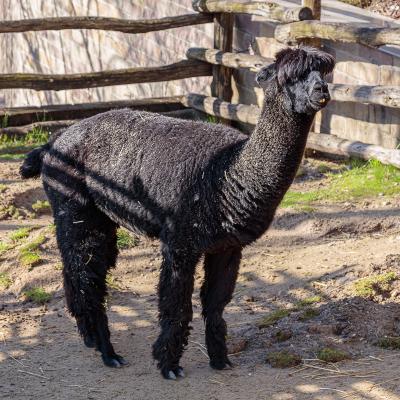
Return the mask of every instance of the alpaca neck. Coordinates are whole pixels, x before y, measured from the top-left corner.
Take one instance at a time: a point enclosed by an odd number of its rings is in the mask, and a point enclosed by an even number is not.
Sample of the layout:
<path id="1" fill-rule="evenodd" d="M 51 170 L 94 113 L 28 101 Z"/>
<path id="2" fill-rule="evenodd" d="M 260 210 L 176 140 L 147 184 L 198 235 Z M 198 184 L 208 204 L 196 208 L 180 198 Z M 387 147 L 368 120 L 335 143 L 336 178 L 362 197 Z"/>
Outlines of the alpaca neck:
<path id="1" fill-rule="evenodd" d="M 233 163 L 228 167 L 223 191 L 225 200 L 229 208 L 229 219 L 231 223 L 232 231 L 240 232 L 240 241 L 245 242 L 251 242 L 260 236 L 268 227 L 273 218 L 276 209 L 293 180 L 301 161 L 304 151 L 308 134 L 314 115 L 302 115 L 292 112 L 285 112 L 282 102 L 282 97 L 266 99 L 258 124 L 249 139 L 238 152 Z"/>
<path id="2" fill-rule="evenodd" d="M 308 134 L 313 120 L 314 115 L 299 114 L 294 112 L 288 112 L 283 108 L 281 98 L 277 97 L 264 103 L 260 119 L 248 141 L 244 147 L 239 158 L 238 163 L 245 165 L 255 179 L 257 190 L 260 196 L 270 205 L 273 198 L 280 200 L 292 182 L 299 166 L 304 152 Z"/>

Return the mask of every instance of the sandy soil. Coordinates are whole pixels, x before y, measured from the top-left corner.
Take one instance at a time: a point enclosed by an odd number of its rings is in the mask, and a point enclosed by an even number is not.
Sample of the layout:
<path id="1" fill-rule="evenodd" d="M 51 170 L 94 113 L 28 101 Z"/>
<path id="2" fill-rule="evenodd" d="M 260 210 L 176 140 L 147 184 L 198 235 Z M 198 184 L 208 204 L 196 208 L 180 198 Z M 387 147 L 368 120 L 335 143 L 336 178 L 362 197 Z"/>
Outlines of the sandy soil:
<path id="1" fill-rule="evenodd" d="M 19 162 L 0 162 L 0 182 L 8 187 L 0 196 L 0 240 L 5 240 L 11 231 L 27 225 L 35 226 L 31 238 L 43 233 L 47 238 L 41 249 L 44 261 L 29 272 L 18 264 L 17 250 L 8 251 L 0 260 L 0 272 L 7 272 L 14 282 L 7 290 L 0 288 L 0 392 L 3 399 L 231 399 L 302 400 L 371 399 L 400 400 L 400 351 L 382 349 L 373 345 L 380 336 L 400 336 L 400 285 L 396 281 L 389 290 L 371 299 L 356 298 L 353 285 L 356 279 L 376 273 L 400 270 L 400 198 L 375 198 L 356 203 L 322 204 L 310 213 L 280 210 L 270 231 L 254 245 L 246 249 L 234 297 L 226 312 L 233 369 L 219 372 L 210 369 L 204 349 L 204 331 L 198 294 L 203 271 L 198 267 L 194 297 L 194 322 L 190 343 L 182 361 L 187 377 L 174 382 L 162 380 L 151 357 L 151 346 L 158 332 L 155 289 L 160 259 L 158 243 L 142 239 L 136 247 L 121 252 L 117 267 L 113 272 L 115 281 L 111 290 L 108 312 L 115 349 L 131 363 L 128 367 L 116 370 L 104 367 L 97 352 L 84 347 L 77 333 L 75 324 L 66 311 L 62 288 L 60 261 L 53 232 L 47 227 L 52 221 L 48 214 L 28 218 L 33 201 L 46 199 L 39 181 L 21 182 L 17 174 Z M 269 312 L 283 307 L 292 308 L 298 301 L 318 294 L 324 299 L 314 307 L 319 315 L 303 322 L 300 311 L 294 311 L 273 326 L 259 329 L 258 321 Z M 267 353 L 282 349 L 294 351 L 303 358 L 303 365 L 288 369 L 274 369 L 266 361 Z M 325 346 L 333 346 L 347 351 L 352 359 L 336 364 L 324 364 L 315 360 L 317 350 Z M 53 293 L 52 300 L 43 307 L 24 301 L 22 293 L 31 286 L 41 286 Z M 291 338 L 283 343 L 276 340 L 278 330 L 290 331 Z M 304 179 L 295 186 L 325 185 L 323 179 L 308 181 Z"/>

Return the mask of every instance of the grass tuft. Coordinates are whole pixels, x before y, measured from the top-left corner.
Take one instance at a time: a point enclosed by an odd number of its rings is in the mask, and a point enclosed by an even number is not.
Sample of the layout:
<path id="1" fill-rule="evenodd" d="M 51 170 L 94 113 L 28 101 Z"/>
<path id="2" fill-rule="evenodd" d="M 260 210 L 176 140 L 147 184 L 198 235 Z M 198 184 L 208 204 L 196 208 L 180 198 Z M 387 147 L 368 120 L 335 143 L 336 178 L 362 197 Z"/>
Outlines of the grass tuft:
<path id="1" fill-rule="evenodd" d="M 138 245 L 138 238 L 134 236 L 124 228 L 119 228 L 117 231 L 117 245 L 118 249 L 125 249 L 134 247 Z"/>
<path id="2" fill-rule="evenodd" d="M 299 301 L 295 304 L 295 307 L 299 309 L 313 305 L 322 301 L 322 297 L 318 295 L 314 295 L 316 296 L 312 296 Z"/>
<path id="3" fill-rule="evenodd" d="M 27 301 L 31 301 L 37 304 L 44 304 L 51 300 L 52 295 L 51 294 L 46 292 L 42 287 L 35 287 L 37 288 L 32 288 L 28 290 L 23 293 L 25 298 Z"/>
<path id="4" fill-rule="evenodd" d="M 0 193 L 2 193 L 4 192 L 8 189 L 7 185 L 3 184 L 0 184 Z"/>
<path id="5" fill-rule="evenodd" d="M 18 242 L 28 237 L 30 233 L 33 229 L 33 227 L 23 227 L 25 228 L 20 228 L 12 232 L 9 236 L 10 239 L 15 242 Z"/>
<path id="6" fill-rule="evenodd" d="M 42 234 L 41 234 L 38 236 L 30 242 L 27 243 L 20 248 L 20 254 L 26 252 L 38 250 L 38 249 L 46 240 L 46 236 Z"/>
<path id="7" fill-rule="evenodd" d="M 2 241 L 0 241 L 0 256 L 1 256 L 7 252 L 8 250 L 12 248 L 12 246 L 7 243 L 6 243 Z"/>
<path id="8" fill-rule="evenodd" d="M 116 279 L 111 273 L 108 273 L 106 276 L 106 283 L 108 288 L 115 290 L 121 290 L 121 288 Z"/>
<path id="9" fill-rule="evenodd" d="M 293 367 L 300 364 L 302 361 L 300 356 L 295 353 L 290 352 L 285 350 L 285 351 L 274 352 L 268 353 L 266 361 L 274 368 L 288 368 Z"/>
<path id="10" fill-rule="evenodd" d="M 42 213 L 50 210 L 50 205 L 48 201 L 46 200 L 42 201 L 38 200 L 36 202 L 32 204 L 32 208 L 35 212 Z"/>
<path id="11" fill-rule="evenodd" d="M 0 287 L 7 289 L 11 286 L 12 282 L 11 278 L 5 273 L 0 273 Z"/>
<path id="12" fill-rule="evenodd" d="M 279 309 L 277 310 L 272 312 L 265 316 L 259 320 L 257 325 L 260 329 L 268 327 L 273 325 L 281 319 L 286 317 L 290 315 L 290 311 L 286 309 Z"/>
<path id="13" fill-rule="evenodd" d="M 289 340 L 292 336 L 292 332 L 289 330 L 278 330 L 280 331 L 276 332 L 275 337 L 278 343 L 279 342 L 283 342 Z"/>
<path id="14" fill-rule="evenodd" d="M 22 266 L 27 268 L 30 270 L 34 267 L 38 265 L 42 260 L 39 252 L 35 251 L 26 251 L 19 254 L 19 261 Z"/>
<path id="15" fill-rule="evenodd" d="M 394 337 L 385 337 L 379 338 L 377 342 L 375 344 L 380 347 L 386 349 L 396 350 L 400 350 L 400 337 L 396 336 Z"/>
<path id="16" fill-rule="evenodd" d="M 327 347 L 327 348 L 320 349 L 317 353 L 317 358 L 322 361 L 326 362 L 335 363 L 350 358 L 349 354 L 341 350 L 336 349 Z"/>
<path id="17" fill-rule="evenodd" d="M 398 279 L 398 275 L 392 271 L 386 273 L 364 278 L 358 279 L 354 284 L 355 294 L 361 297 L 370 298 L 377 294 L 390 291 L 390 284 L 394 281 Z"/>
<path id="18" fill-rule="evenodd" d="M 298 318 L 301 321 L 307 321 L 316 317 L 320 315 L 320 311 L 313 308 L 309 307 L 305 309 L 304 309 Z"/>

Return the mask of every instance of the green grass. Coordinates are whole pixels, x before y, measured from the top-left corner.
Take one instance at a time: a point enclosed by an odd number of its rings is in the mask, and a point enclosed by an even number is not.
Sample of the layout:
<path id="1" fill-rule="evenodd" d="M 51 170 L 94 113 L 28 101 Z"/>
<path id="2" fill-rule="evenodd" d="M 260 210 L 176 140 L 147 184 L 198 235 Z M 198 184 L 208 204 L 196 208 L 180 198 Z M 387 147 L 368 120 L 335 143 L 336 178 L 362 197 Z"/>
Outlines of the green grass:
<path id="1" fill-rule="evenodd" d="M 9 239 L 10 239 L 15 242 L 18 242 L 28 237 L 30 233 L 34 228 L 32 227 L 24 227 L 16 230 L 9 234 Z"/>
<path id="2" fill-rule="evenodd" d="M 218 123 L 219 120 L 218 117 L 217 117 L 213 115 L 207 115 L 206 120 L 207 122 L 212 123 Z"/>
<path id="3" fill-rule="evenodd" d="M 360 198 L 366 198 L 380 195 L 389 196 L 400 194 L 400 170 L 394 167 L 385 165 L 376 160 L 371 160 L 367 162 L 357 161 L 352 161 L 349 169 L 338 174 L 331 173 L 327 174 L 328 180 L 327 187 L 321 189 L 302 192 L 289 190 L 281 203 L 282 208 L 293 207 L 297 208 L 300 207 L 309 206 L 318 201 L 337 202 Z"/>
<path id="4" fill-rule="evenodd" d="M 281 319 L 286 317 L 290 315 L 290 310 L 284 309 L 279 309 L 277 310 L 272 312 L 268 314 L 262 318 L 258 321 L 257 325 L 260 329 L 268 327 L 273 325 Z"/>
<path id="5" fill-rule="evenodd" d="M 349 354 L 341 350 L 336 349 L 327 347 L 327 348 L 320 349 L 317 353 L 317 358 L 322 361 L 326 362 L 335 363 L 350 358 Z"/>
<path id="6" fill-rule="evenodd" d="M 316 296 L 312 296 L 299 301 L 295 304 L 295 308 L 300 309 L 313 305 L 322 301 L 322 297 L 318 295 L 314 295 Z"/>
<path id="7" fill-rule="evenodd" d="M 370 298 L 377 294 L 384 292 L 390 291 L 390 284 L 394 281 L 398 279 L 399 277 L 395 272 L 391 271 L 386 273 L 359 279 L 354 284 L 354 288 L 356 295 L 361 297 Z"/>
<path id="8" fill-rule="evenodd" d="M 42 260 L 42 259 L 39 252 L 35 251 L 25 251 L 25 252 L 19 254 L 19 261 L 21 265 L 22 266 L 30 270 L 39 264 Z"/>
<path id="9" fill-rule="evenodd" d="M 42 245 L 46 240 L 46 236 L 42 234 L 41 234 L 38 236 L 30 242 L 27 243 L 19 249 L 20 253 L 31 251 L 34 251 L 38 249 L 40 245 Z"/>
<path id="10" fill-rule="evenodd" d="M 304 309 L 298 318 L 301 321 L 307 321 L 316 317 L 320 315 L 320 311 L 310 307 L 309 307 L 305 309 Z"/>
<path id="11" fill-rule="evenodd" d="M 117 231 L 117 245 L 118 249 L 122 249 L 131 248 L 137 246 L 138 242 L 138 239 L 127 231 L 126 229 L 120 228 Z"/>
<path id="12" fill-rule="evenodd" d="M 284 350 L 285 351 L 273 352 L 272 352 L 267 355 L 267 359 L 266 361 L 274 368 L 288 368 L 293 367 L 300 364 L 302 361 L 300 356 L 294 353 Z"/>
<path id="13" fill-rule="evenodd" d="M 385 337 L 379 338 L 377 342 L 374 344 L 382 348 L 387 349 L 396 350 L 400 350 L 400 337 L 396 336 L 392 337 Z"/>
<path id="14" fill-rule="evenodd" d="M 31 301 L 37 304 L 41 305 L 46 303 L 50 300 L 52 296 L 51 294 L 46 292 L 44 288 L 39 287 L 35 287 L 37 288 L 32 288 L 24 292 L 24 297 L 25 295 L 26 300 Z"/>
<path id="15" fill-rule="evenodd" d="M 6 135 L 2 135 L 0 129 L 0 158 L 7 159 L 19 159 L 24 157 L 24 154 L 34 148 L 46 143 L 49 138 L 49 133 L 45 131 L 41 128 L 35 128 L 27 134 L 22 137 L 18 136 L 10 137 Z"/>
<path id="16" fill-rule="evenodd" d="M 45 212 L 49 210 L 50 210 L 50 205 L 48 201 L 46 200 L 42 201 L 38 200 L 36 202 L 31 205 L 33 206 L 31 206 L 34 211 L 39 213 L 41 212 Z"/>
<path id="17" fill-rule="evenodd" d="M 2 241 L 0 241 L 0 256 L 1 256 L 6 253 L 9 249 L 13 248 L 12 247 L 11 245 Z"/>
<path id="18" fill-rule="evenodd" d="M 41 234 L 31 241 L 22 246 L 19 250 L 19 254 L 18 258 L 21 265 L 26 268 L 31 269 L 39 264 L 42 260 L 40 253 L 39 248 L 46 240 L 45 235 Z"/>
<path id="19" fill-rule="evenodd" d="M 8 186 L 4 184 L 0 184 L 0 193 L 2 193 L 6 191 L 8 187 L 6 187 Z"/>
<path id="20" fill-rule="evenodd" d="M 106 276 L 106 283 L 108 288 L 115 290 L 120 290 L 121 288 L 114 276 L 110 273 L 109 272 Z"/>
<path id="21" fill-rule="evenodd" d="M 0 273 L 0 287 L 2 287 L 6 289 L 10 287 L 12 283 L 12 281 L 10 277 L 5 273 Z"/>

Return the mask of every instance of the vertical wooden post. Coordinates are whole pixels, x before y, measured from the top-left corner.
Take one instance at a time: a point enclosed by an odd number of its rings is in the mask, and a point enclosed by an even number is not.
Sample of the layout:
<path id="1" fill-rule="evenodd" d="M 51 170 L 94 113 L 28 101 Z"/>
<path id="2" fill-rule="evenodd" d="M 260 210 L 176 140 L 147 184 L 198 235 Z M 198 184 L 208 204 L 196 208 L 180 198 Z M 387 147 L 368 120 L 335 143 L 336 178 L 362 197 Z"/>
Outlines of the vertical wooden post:
<path id="1" fill-rule="evenodd" d="M 226 52 L 232 52 L 233 28 L 234 14 L 227 14 L 221 13 L 214 16 L 214 48 Z M 216 65 L 213 68 L 213 79 L 211 87 L 212 96 L 216 97 L 224 101 L 230 102 L 233 94 L 231 81 L 232 77 L 232 70 L 227 67 Z M 227 124 L 231 124 L 229 120 L 220 119 L 220 122 Z"/>
<path id="2" fill-rule="evenodd" d="M 313 16 L 313 20 L 320 20 L 321 18 L 321 0 L 302 0 L 302 6 L 310 8 L 312 11 Z M 308 39 L 304 40 L 304 44 L 310 45 L 314 47 L 321 47 L 321 40 L 316 38 L 314 39 Z"/>
<path id="3" fill-rule="evenodd" d="M 313 16 L 313 20 L 321 20 L 321 0 L 302 0 L 302 5 L 311 9 Z M 321 47 L 321 40 L 317 38 L 312 39 L 304 40 L 304 44 L 319 48 Z M 315 117 L 310 129 L 313 133 L 315 130 L 316 120 L 320 122 L 321 118 L 321 114 L 319 111 Z M 311 156 L 316 152 L 311 149 L 305 149 L 305 156 Z"/>

